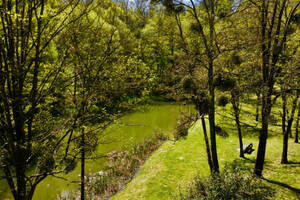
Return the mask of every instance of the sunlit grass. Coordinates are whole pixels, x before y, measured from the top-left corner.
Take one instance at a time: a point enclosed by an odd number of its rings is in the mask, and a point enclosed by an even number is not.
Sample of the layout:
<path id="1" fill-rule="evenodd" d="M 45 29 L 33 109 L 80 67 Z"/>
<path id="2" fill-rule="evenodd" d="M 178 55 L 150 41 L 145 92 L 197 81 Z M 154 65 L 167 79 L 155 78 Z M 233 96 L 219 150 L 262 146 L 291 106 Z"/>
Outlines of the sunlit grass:
<path id="1" fill-rule="evenodd" d="M 126 188 L 111 199 L 116 200 L 130 200 L 139 199 L 160 200 L 174 199 L 180 189 L 185 189 L 191 182 L 196 174 L 200 174 L 200 176 L 204 177 L 209 175 L 209 170 L 206 158 L 202 128 L 198 122 L 190 130 L 188 137 L 177 142 L 168 141 L 157 150 L 144 165 L 136 178 L 125 187 Z M 286 165 L 280 165 L 282 148 L 282 138 L 280 126 L 270 125 L 270 136 L 268 140 L 265 165 L 263 173 L 265 182 L 275 188 L 277 192 L 276 199 L 300 199 L 300 144 L 296 144 L 291 140 L 289 143 L 289 158 L 290 164 Z M 253 171 L 256 155 L 256 151 L 252 155 L 247 155 L 248 160 L 239 158 L 237 133 L 233 117 L 227 114 L 231 106 L 228 105 L 224 108 L 218 110 L 217 124 L 227 131 L 231 135 L 227 138 L 217 137 L 218 153 L 221 170 L 227 167 L 237 166 L 241 168 Z M 255 108 L 247 104 L 243 104 L 243 110 L 241 120 L 243 123 L 244 144 L 253 143 L 256 150 L 258 146 L 258 139 L 260 124 L 255 121 Z M 279 107 L 273 109 L 274 113 L 279 113 Z M 276 114 L 275 117 L 280 120 L 279 116 Z"/>

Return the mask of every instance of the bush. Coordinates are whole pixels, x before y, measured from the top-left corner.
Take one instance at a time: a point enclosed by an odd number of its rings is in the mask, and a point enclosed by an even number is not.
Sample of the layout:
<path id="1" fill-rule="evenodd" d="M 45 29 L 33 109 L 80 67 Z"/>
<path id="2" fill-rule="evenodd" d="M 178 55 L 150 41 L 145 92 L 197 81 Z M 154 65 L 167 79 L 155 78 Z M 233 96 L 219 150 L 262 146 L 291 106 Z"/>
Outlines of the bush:
<path id="1" fill-rule="evenodd" d="M 218 105 L 219 106 L 225 107 L 229 102 L 228 97 L 224 96 L 222 96 L 218 98 L 218 103 L 217 101 Z"/>
<path id="2" fill-rule="evenodd" d="M 180 192 L 179 199 L 184 200 L 219 200 L 262 200 L 271 199 L 275 196 L 275 191 L 271 188 L 262 183 L 261 179 L 258 178 L 248 172 L 235 169 L 231 172 L 226 171 L 220 174 L 216 174 L 212 177 L 201 179 L 198 175 L 194 180 L 192 184 L 189 188 L 185 193 Z"/>
<path id="3" fill-rule="evenodd" d="M 217 125 L 215 125 L 215 131 L 217 135 L 224 137 L 228 137 L 229 135 L 226 131 L 219 126 Z"/>
<path id="4" fill-rule="evenodd" d="M 195 120 L 195 117 L 193 115 L 182 113 L 178 121 L 177 122 L 176 131 L 174 131 L 174 137 L 175 141 L 180 140 L 178 139 L 183 138 L 187 136 L 188 134 L 188 130 L 191 126 L 192 122 L 196 121 Z"/>
<path id="5" fill-rule="evenodd" d="M 188 93 L 192 93 L 196 91 L 197 91 L 197 85 L 195 81 L 192 77 L 188 76 L 187 76 L 183 78 L 182 83 L 183 90 Z"/>
<path id="6" fill-rule="evenodd" d="M 210 101 L 209 97 L 206 91 L 199 91 L 197 95 L 195 96 L 193 96 L 193 102 L 195 105 L 197 111 L 201 114 L 207 114 L 209 113 Z"/>
<path id="7" fill-rule="evenodd" d="M 218 89 L 222 91 L 227 91 L 232 90 L 235 86 L 236 85 L 235 80 L 227 76 L 224 76 L 220 74 L 214 79 L 214 81 L 213 85 Z"/>

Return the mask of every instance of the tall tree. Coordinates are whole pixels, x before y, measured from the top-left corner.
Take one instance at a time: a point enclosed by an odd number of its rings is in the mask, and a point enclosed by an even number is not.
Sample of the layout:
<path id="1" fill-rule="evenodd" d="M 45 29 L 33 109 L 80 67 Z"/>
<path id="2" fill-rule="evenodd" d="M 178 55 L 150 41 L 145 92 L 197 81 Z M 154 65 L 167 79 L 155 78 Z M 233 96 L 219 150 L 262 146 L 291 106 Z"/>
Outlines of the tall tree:
<path id="1" fill-rule="evenodd" d="M 63 1 L 45 1 L 47 0 L 35 1 L 3 0 L 0 5 L 1 36 L 0 47 L 0 95 L 0 119 L 1 117 L 0 125 L 2 132 L 0 137 L 3 145 L 1 154 L 2 158 L 0 162 L 11 191 L 14 198 L 18 200 L 27 200 L 31 199 L 37 185 L 49 175 L 59 173 L 58 166 L 63 163 L 56 162 L 53 149 L 57 140 L 55 133 L 60 131 L 62 127 L 66 127 L 69 123 L 68 119 L 64 122 L 60 121 L 53 125 L 49 121 L 53 122 L 49 113 L 42 105 L 46 97 L 53 89 L 54 84 L 59 77 L 62 67 L 61 63 L 50 62 L 49 57 L 45 56 L 54 38 L 61 33 L 66 24 L 70 24 L 80 18 L 81 14 L 71 20 L 69 16 L 80 6 L 86 7 L 89 3 L 83 3 L 79 0 Z M 28 174 L 28 169 L 35 166 L 35 173 Z M 43 124 L 42 119 L 47 123 Z"/>
<path id="2" fill-rule="evenodd" d="M 273 101 L 272 100 L 272 96 L 274 93 L 274 86 L 277 80 L 277 78 L 282 69 L 278 62 L 280 55 L 282 54 L 283 48 L 286 43 L 288 35 L 288 31 L 291 25 L 294 16 L 300 4 L 300 2 L 287 0 L 278 1 L 280 0 L 263 0 L 261 1 L 249 0 L 250 3 L 257 8 L 257 10 L 260 14 L 259 19 L 260 23 L 260 27 L 259 31 L 260 35 L 260 44 L 259 42 L 262 65 L 262 114 L 261 112 L 262 120 L 262 128 L 260 133 L 258 150 L 254 172 L 257 176 L 262 176 L 262 173 L 264 164 L 268 132 L 269 118 L 271 111 Z"/>

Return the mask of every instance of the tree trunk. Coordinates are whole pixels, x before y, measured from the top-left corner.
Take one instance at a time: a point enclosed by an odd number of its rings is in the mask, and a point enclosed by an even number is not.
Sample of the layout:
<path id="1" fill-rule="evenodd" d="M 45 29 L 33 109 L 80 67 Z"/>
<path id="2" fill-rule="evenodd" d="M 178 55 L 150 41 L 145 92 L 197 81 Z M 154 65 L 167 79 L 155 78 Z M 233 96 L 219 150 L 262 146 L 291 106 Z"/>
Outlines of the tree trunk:
<path id="1" fill-rule="evenodd" d="M 295 138 L 295 143 L 298 143 L 298 141 L 299 133 L 298 135 L 299 125 L 300 111 L 300 107 L 299 109 L 300 105 L 300 102 L 298 105 L 298 114 L 296 122 Z"/>
<path id="2" fill-rule="evenodd" d="M 260 99 L 260 91 L 259 91 L 257 92 L 256 93 L 257 97 L 256 110 L 256 120 L 258 123 L 259 117 L 259 105 L 261 100 Z"/>
<path id="3" fill-rule="evenodd" d="M 285 89 L 282 89 L 282 120 L 282 125 L 283 141 L 283 149 L 281 163 L 284 164 L 288 163 L 287 157 L 288 145 L 288 132 L 286 130 L 286 94 L 283 90 Z"/>
<path id="4" fill-rule="evenodd" d="M 262 126 L 259 138 L 259 143 L 256 160 L 254 172 L 257 176 L 262 176 L 263 169 L 265 157 L 266 147 L 268 135 L 268 122 L 271 109 L 271 96 L 273 92 L 273 80 L 270 76 L 269 70 L 270 64 L 270 46 L 266 44 L 270 42 L 271 38 L 268 37 L 267 32 L 267 24 L 268 20 L 267 19 L 268 7 L 265 0 L 263 0 L 260 11 L 261 16 L 260 17 L 261 27 L 260 32 L 261 30 L 261 48 L 262 70 L 262 76 L 263 80 L 262 87 L 262 113 L 261 111 L 262 119 Z"/>
<path id="5" fill-rule="evenodd" d="M 244 158 L 243 145 L 242 134 L 239 118 L 239 112 L 237 111 L 235 111 L 235 119 L 238 131 L 239 142 L 240 146 L 240 157 Z"/>
<path id="6" fill-rule="evenodd" d="M 264 164 L 266 148 L 267 141 L 268 135 L 268 120 L 271 108 L 271 96 L 269 92 L 263 92 L 262 99 L 262 126 L 259 139 L 259 144 L 258 148 L 257 155 L 254 172 L 257 176 L 262 176 L 262 173 Z M 271 89 L 269 88 L 268 88 L 269 90 Z"/>
<path id="7" fill-rule="evenodd" d="M 27 199 L 26 194 L 27 196 L 27 191 L 26 178 L 25 169 L 27 168 L 26 163 L 26 151 L 25 140 L 24 121 L 23 112 L 21 108 L 21 102 L 20 104 L 21 100 L 18 103 L 14 102 L 13 110 L 14 110 L 15 131 L 16 133 L 16 149 L 14 152 L 15 167 L 16 179 L 17 185 L 16 183 L 17 191 L 17 200 L 22 200 Z M 17 94 L 15 98 L 17 99 L 19 98 L 21 99 L 21 95 Z"/>
<path id="8" fill-rule="evenodd" d="M 213 175 L 213 163 L 212 161 L 210 147 L 209 142 L 206 129 L 206 125 L 205 120 L 203 115 L 202 114 L 201 119 L 203 130 L 205 142 L 207 155 L 208 161 L 208 162 L 210 169 L 210 170 Z"/>
<path id="9" fill-rule="evenodd" d="M 231 102 L 233 107 L 235 119 L 236 124 L 238 132 L 239 141 L 240 149 L 240 154 L 239 156 L 243 158 L 244 158 L 243 145 L 242 134 L 240 122 L 239 117 L 240 112 L 239 107 L 239 97 L 237 95 L 239 94 L 235 94 L 235 91 L 231 91 Z"/>
<path id="10" fill-rule="evenodd" d="M 212 58 L 209 63 L 209 68 L 208 72 L 209 84 L 210 102 L 209 117 L 210 133 L 211 151 L 212 155 L 213 165 L 214 172 L 218 173 L 219 172 L 219 168 L 217 152 L 216 140 L 215 129 L 215 98 L 213 82 L 213 76 L 214 78 L 213 71 L 213 63 Z"/>
<path id="11" fill-rule="evenodd" d="M 25 166 L 26 166 L 24 162 L 23 163 L 24 153 L 20 151 L 17 152 L 20 152 L 16 155 L 17 159 L 16 157 L 17 162 L 16 166 L 16 170 L 17 188 L 17 199 L 15 200 L 22 200 L 27 199 L 26 196 L 26 192 L 27 186 L 26 188 L 25 173 Z M 17 149 L 21 150 L 20 148 Z"/>
<path id="12" fill-rule="evenodd" d="M 293 101 L 292 109 L 290 119 L 289 117 L 287 128 L 287 132 L 290 133 L 290 137 L 292 134 L 291 134 L 292 132 L 292 125 L 294 120 L 294 116 L 297 108 L 297 104 L 299 97 L 299 93 L 297 93 L 295 99 Z"/>
<path id="13" fill-rule="evenodd" d="M 17 193 L 15 185 L 13 179 L 13 177 L 8 167 L 9 166 L 4 165 L 6 166 L 3 166 L 3 170 L 5 174 L 5 177 L 10 188 L 12 194 L 15 200 L 16 198 L 17 200 Z"/>
<path id="14" fill-rule="evenodd" d="M 81 200 L 84 200 L 85 198 L 85 193 L 84 195 L 85 191 L 85 142 L 84 127 L 82 130 L 82 136 L 81 134 L 82 138 L 81 151 Z"/>
<path id="15" fill-rule="evenodd" d="M 283 149 L 281 163 L 283 164 L 287 164 L 288 162 L 287 156 L 288 148 L 288 137 L 289 139 L 288 135 L 288 131 L 285 131 L 283 137 Z"/>
<path id="16" fill-rule="evenodd" d="M 286 94 L 283 90 L 285 89 L 281 89 L 282 91 L 281 98 L 282 96 L 282 131 L 283 135 L 285 135 L 286 129 Z"/>
<path id="17" fill-rule="evenodd" d="M 292 110 L 290 118 L 289 117 L 287 128 L 285 134 L 284 132 L 283 147 L 282 158 L 281 163 L 283 164 L 287 164 L 288 162 L 287 156 L 288 154 L 288 138 L 289 134 L 291 131 L 293 121 L 295 112 L 297 106 L 297 102 L 299 97 L 298 93 L 297 95 L 293 101 Z"/>

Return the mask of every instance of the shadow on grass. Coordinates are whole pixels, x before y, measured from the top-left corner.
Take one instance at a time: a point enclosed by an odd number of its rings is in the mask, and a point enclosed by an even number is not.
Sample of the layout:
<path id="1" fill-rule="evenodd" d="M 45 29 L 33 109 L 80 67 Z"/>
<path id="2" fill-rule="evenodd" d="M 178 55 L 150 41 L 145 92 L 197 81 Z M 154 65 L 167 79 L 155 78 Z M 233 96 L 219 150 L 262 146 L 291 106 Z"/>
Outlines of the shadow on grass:
<path id="1" fill-rule="evenodd" d="M 279 185 L 277 186 L 283 187 L 290 190 L 291 191 L 296 195 L 299 200 L 300 198 L 300 189 L 298 188 L 293 187 L 285 183 L 273 180 L 265 179 L 267 178 L 261 178 L 264 180 L 272 184 Z"/>
<path id="2" fill-rule="evenodd" d="M 225 168 L 228 169 L 234 170 L 235 169 L 239 169 L 251 172 L 253 168 L 253 163 L 254 165 L 255 161 L 254 159 L 244 158 L 238 158 L 236 159 L 231 162 L 226 162 L 225 164 Z"/>
<path id="3" fill-rule="evenodd" d="M 300 161 L 295 162 L 293 161 L 289 161 L 288 164 L 291 164 L 300 165 Z"/>

